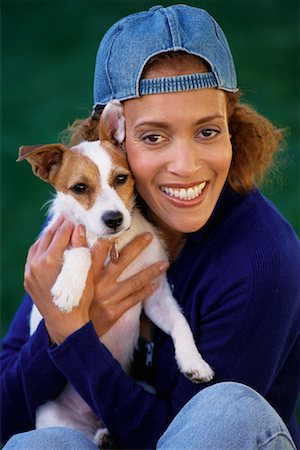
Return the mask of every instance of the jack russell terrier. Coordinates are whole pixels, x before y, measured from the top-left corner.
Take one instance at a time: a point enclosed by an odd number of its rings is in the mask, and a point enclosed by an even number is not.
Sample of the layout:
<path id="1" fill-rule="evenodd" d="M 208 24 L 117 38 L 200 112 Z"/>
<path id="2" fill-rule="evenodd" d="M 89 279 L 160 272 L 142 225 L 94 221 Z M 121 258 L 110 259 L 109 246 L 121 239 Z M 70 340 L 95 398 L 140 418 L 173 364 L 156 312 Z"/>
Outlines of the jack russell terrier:
<path id="1" fill-rule="evenodd" d="M 31 164 L 34 174 L 54 187 L 57 193 L 50 209 L 51 219 L 48 227 L 61 215 L 76 224 L 84 224 L 86 231 L 89 248 L 70 248 L 65 251 L 62 269 L 51 291 L 54 303 L 63 311 L 67 313 L 79 304 L 91 264 L 90 249 L 98 238 L 117 240 L 119 251 L 136 236 L 146 232 L 151 232 L 153 236 L 152 242 L 121 275 L 120 281 L 125 279 L 153 263 L 168 258 L 165 249 L 157 230 L 145 219 L 134 203 L 134 183 L 122 145 L 125 135 L 125 123 L 121 102 L 111 101 L 103 110 L 99 126 L 99 141 L 83 142 L 69 149 L 61 144 L 53 144 L 38 146 L 24 146 L 20 148 L 18 161 L 26 160 Z M 142 309 L 152 322 L 172 337 L 175 349 L 175 357 L 180 371 L 194 382 L 209 381 L 213 378 L 213 371 L 202 358 L 197 349 L 189 326 L 172 294 L 165 275 L 161 275 L 159 288 L 142 304 L 138 304 L 127 311 L 100 340 L 120 363 L 124 370 L 128 371 L 139 336 L 140 316 Z M 37 409 L 36 420 L 36 428 L 59 426 L 71 427 L 83 433 L 98 445 L 106 440 L 108 432 L 98 418 L 94 417 L 92 411 L 69 384 L 56 400 L 48 402 Z M 42 318 L 34 305 L 29 326 L 32 335 Z M 115 250 L 111 255 L 111 259 L 118 257 Z"/>

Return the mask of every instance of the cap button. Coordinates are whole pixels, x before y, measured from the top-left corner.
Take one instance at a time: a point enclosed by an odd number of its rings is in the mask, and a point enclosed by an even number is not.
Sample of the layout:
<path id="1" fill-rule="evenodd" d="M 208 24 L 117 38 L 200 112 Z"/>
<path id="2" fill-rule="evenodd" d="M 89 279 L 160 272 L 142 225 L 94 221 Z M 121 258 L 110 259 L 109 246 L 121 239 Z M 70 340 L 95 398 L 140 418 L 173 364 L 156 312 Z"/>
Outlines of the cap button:
<path id="1" fill-rule="evenodd" d="M 156 5 L 152 7 L 148 10 L 150 11 L 154 11 L 165 7 L 162 5 Z"/>

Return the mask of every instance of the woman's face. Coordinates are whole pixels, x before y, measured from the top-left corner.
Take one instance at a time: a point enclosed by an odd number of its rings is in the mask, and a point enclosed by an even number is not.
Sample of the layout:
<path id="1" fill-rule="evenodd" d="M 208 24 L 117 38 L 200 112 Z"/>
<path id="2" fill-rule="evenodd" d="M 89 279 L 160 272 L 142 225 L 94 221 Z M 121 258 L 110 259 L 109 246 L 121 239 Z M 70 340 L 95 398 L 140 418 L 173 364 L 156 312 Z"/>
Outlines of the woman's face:
<path id="1" fill-rule="evenodd" d="M 227 118 L 226 99 L 223 91 L 215 89 L 202 89 L 191 91 L 149 95 L 124 102 L 126 125 L 126 147 L 129 163 L 135 179 L 137 190 L 151 210 L 157 223 L 166 229 L 184 233 L 196 231 L 204 225 L 212 214 L 228 174 L 232 158 L 232 150 Z"/>

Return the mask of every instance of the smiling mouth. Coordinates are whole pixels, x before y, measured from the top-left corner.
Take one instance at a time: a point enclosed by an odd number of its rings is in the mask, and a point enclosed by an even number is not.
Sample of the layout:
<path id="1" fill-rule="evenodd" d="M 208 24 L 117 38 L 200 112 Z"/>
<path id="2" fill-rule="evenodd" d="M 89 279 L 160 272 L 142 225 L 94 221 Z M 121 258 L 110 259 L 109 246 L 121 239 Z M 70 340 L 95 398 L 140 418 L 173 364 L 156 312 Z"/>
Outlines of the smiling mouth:
<path id="1" fill-rule="evenodd" d="M 186 188 L 173 187 L 173 188 L 165 186 L 161 186 L 160 189 L 166 194 L 170 197 L 175 198 L 181 200 L 188 201 L 193 200 L 200 196 L 207 183 L 208 182 L 203 182 L 199 184 L 192 187 Z"/>

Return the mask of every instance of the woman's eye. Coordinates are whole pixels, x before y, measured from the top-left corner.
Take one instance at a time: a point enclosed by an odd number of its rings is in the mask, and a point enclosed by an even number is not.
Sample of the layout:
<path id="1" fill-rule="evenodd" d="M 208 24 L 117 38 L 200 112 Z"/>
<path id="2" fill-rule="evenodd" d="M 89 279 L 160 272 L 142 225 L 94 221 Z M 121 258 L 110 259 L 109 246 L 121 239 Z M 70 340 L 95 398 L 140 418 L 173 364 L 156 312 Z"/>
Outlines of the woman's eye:
<path id="1" fill-rule="evenodd" d="M 114 180 L 114 184 L 119 185 L 125 184 L 128 178 L 128 175 L 126 174 L 120 174 L 116 176 Z"/>
<path id="2" fill-rule="evenodd" d="M 160 143 L 164 141 L 164 139 L 161 135 L 155 134 L 150 134 L 142 137 L 143 142 L 144 142 L 148 144 L 156 144 Z"/>
<path id="3" fill-rule="evenodd" d="M 87 192 L 88 188 L 88 186 L 84 183 L 77 183 L 71 187 L 71 189 L 74 193 L 78 194 L 82 194 Z"/>
<path id="4" fill-rule="evenodd" d="M 208 129 L 202 129 L 199 133 L 200 137 L 206 139 L 212 138 L 216 136 L 221 132 L 219 130 L 207 128 Z"/>

